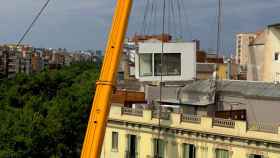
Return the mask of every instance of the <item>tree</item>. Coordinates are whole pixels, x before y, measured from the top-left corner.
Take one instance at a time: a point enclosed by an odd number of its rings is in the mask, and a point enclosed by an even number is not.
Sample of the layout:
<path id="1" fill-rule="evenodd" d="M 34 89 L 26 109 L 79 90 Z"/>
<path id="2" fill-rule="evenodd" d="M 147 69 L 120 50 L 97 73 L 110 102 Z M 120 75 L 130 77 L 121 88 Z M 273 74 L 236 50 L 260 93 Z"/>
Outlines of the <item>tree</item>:
<path id="1" fill-rule="evenodd" d="M 91 107 L 92 98 L 95 87 L 95 81 L 98 77 L 99 71 L 98 65 L 87 63 L 79 63 L 57 70 L 46 70 L 33 76 L 27 76 L 23 74 L 19 74 L 12 80 L 5 79 L 0 84 L 0 157 L 43 157 L 64 158 L 79 157 L 83 139 L 85 132 L 88 118 Z"/>

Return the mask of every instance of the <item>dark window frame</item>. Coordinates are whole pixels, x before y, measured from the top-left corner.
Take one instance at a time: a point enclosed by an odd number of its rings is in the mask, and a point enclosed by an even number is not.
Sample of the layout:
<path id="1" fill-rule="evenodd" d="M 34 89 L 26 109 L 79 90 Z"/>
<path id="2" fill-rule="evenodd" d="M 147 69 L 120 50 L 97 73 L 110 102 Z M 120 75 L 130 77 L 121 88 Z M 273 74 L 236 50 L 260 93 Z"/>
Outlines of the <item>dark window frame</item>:
<path id="1" fill-rule="evenodd" d="M 153 76 L 153 72 L 154 74 L 153 69 L 153 53 L 141 53 L 143 54 L 139 54 L 139 64 L 138 62 L 139 68 L 139 76 L 142 77 L 146 77 Z M 149 75 L 150 74 L 144 75 L 141 73 L 141 64 L 140 59 L 141 61 L 141 56 L 145 56 L 143 55 L 150 55 L 151 57 L 151 62 L 150 60 L 151 66 L 151 74 Z"/>
<path id="2" fill-rule="evenodd" d="M 162 68 L 163 70 L 162 76 L 181 76 L 182 74 L 182 65 L 181 58 L 182 60 L 182 56 L 181 54 L 183 53 L 163 53 L 163 60 L 162 62 L 165 67 Z M 179 55 L 179 60 L 180 58 L 178 65 L 179 63 L 179 68 L 178 73 L 174 74 L 170 74 L 172 73 L 168 71 L 170 67 L 170 65 L 168 63 L 170 58 L 168 58 L 168 55 Z M 156 61 L 158 55 L 160 57 L 159 60 L 160 63 L 161 53 L 154 53 L 154 76 L 161 76 L 161 74 L 159 73 L 157 73 L 156 66 L 157 64 Z"/>
<path id="3" fill-rule="evenodd" d="M 274 55 L 274 61 L 280 61 L 280 52 L 275 52 Z"/>
<path id="4" fill-rule="evenodd" d="M 182 153 L 183 158 L 187 157 L 192 158 L 196 158 L 196 148 L 194 144 L 183 143 L 182 146 L 183 150 L 182 148 L 183 155 Z M 189 152 L 188 156 L 184 154 L 186 154 L 185 150 L 187 149 L 185 147 L 188 145 L 191 147 L 189 148 L 193 150 L 190 150 L 190 154 Z"/>
<path id="5" fill-rule="evenodd" d="M 112 135 L 112 146 L 111 147 L 112 151 L 118 151 L 118 145 L 119 139 L 118 141 L 119 137 L 118 139 L 119 135 L 118 137 L 118 132 L 114 132 L 113 130 Z"/>
<path id="6" fill-rule="evenodd" d="M 165 140 L 159 139 L 155 139 L 157 138 L 153 139 L 153 143 L 154 149 L 153 153 L 154 157 L 163 158 L 165 158 L 166 150 L 166 145 L 164 141 Z M 157 150 L 157 143 L 162 143 L 160 144 L 159 145 L 159 147 L 160 149 L 162 144 L 163 150 L 162 152 L 158 151 Z M 159 154 L 161 153 L 164 155 Z"/>
<path id="7" fill-rule="evenodd" d="M 218 155 L 218 151 L 222 151 L 227 152 L 228 157 L 227 155 L 228 158 L 230 157 L 230 153 L 229 150 L 218 148 L 216 149 L 215 150 L 215 158 L 220 158 Z"/>

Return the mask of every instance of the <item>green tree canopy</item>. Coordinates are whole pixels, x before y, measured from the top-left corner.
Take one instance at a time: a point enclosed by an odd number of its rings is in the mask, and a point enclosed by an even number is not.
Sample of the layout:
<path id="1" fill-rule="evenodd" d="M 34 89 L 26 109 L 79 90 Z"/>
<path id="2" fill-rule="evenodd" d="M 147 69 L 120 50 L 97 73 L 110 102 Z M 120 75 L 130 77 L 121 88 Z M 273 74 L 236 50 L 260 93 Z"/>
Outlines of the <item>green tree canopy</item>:
<path id="1" fill-rule="evenodd" d="M 20 74 L 13 79 L 6 79 L 1 81 L 0 86 L 0 157 L 7 158 L 13 157 L 24 158 L 32 157 L 49 158 L 64 158 L 79 157 L 80 152 L 87 124 L 88 117 L 91 107 L 92 97 L 95 90 L 95 81 L 99 74 L 99 69 L 98 65 L 87 63 L 79 63 L 57 70 L 45 70 L 38 74 L 31 76 Z"/>

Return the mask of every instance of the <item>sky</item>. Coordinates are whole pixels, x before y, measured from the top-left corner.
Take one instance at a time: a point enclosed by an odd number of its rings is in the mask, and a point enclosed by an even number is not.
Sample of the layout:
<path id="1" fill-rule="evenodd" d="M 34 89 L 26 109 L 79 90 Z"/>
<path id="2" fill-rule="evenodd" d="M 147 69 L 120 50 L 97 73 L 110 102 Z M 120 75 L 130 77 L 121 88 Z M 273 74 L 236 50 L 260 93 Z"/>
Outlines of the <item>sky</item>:
<path id="1" fill-rule="evenodd" d="M 99 49 L 103 50 L 106 44 L 107 37 L 109 30 L 116 0 L 51 0 L 49 5 L 26 38 L 23 43 L 29 43 L 36 47 L 57 48 L 66 48 L 71 50 L 88 49 Z M 239 32 L 253 32 L 262 30 L 267 25 L 276 23 L 280 23 L 280 19 L 279 12 L 280 4 L 279 0 L 223 0 L 222 21 L 222 52 L 229 54 L 234 52 L 235 39 L 235 34 Z M 201 47 L 206 50 L 216 48 L 217 12 L 217 8 L 218 0 L 183 0 L 186 4 L 183 10 L 185 14 L 182 18 L 186 25 L 183 27 L 186 40 L 197 39 L 201 40 Z M 17 42 L 21 36 L 45 2 L 47 0 L 0 0 L 0 44 Z M 141 32 L 141 27 L 143 23 L 144 12 L 146 0 L 134 0 L 127 33 L 126 37 L 130 37 L 137 32 Z"/>

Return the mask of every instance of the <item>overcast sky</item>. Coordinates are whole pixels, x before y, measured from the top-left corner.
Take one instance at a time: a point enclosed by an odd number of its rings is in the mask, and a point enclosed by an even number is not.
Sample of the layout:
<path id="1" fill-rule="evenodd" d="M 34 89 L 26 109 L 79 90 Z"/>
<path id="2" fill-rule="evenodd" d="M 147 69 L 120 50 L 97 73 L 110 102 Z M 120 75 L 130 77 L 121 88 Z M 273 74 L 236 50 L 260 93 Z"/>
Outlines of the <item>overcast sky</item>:
<path id="1" fill-rule="evenodd" d="M 49 5 L 34 27 L 31 32 L 24 41 L 24 43 L 30 43 L 36 47 L 62 48 L 75 49 L 104 49 L 108 32 L 110 25 L 116 0 L 51 0 Z M 280 22 L 280 0 L 224 0 L 223 5 L 223 29 L 222 36 L 223 46 L 222 51 L 229 53 L 234 52 L 234 34 L 238 32 L 253 32 L 263 29 L 266 25 Z M 188 40 L 193 39 L 201 39 L 201 46 L 205 49 L 215 49 L 216 43 L 216 32 L 217 0 L 183 0 L 188 5 L 184 8 L 186 14 L 182 20 L 188 19 L 188 26 L 184 26 L 185 36 Z M 0 0 L 0 43 L 12 43 L 18 41 L 20 37 L 46 0 Z M 143 20 L 145 0 L 134 0 L 127 36 L 130 36 L 139 31 Z"/>

